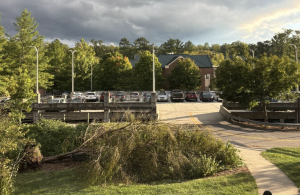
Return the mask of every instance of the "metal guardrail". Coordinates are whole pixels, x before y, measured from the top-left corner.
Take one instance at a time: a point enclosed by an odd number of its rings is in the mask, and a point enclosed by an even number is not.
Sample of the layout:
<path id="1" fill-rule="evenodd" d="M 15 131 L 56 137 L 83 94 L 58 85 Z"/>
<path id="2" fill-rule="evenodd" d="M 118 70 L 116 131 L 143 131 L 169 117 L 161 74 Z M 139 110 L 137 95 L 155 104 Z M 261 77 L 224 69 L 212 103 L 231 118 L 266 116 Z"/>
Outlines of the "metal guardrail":
<path id="1" fill-rule="evenodd" d="M 225 108 L 225 107 L 221 105 L 219 112 L 226 118 L 229 120 L 233 120 L 241 122 L 245 122 L 245 123 L 258 125 L 263 126 L 269 126 L 286 127 L 300 127 L 300 123 L 274 123 L 264 122 L 256 121 L 239 117 L 235 116 L 232 115 L 230 111 Z"/>

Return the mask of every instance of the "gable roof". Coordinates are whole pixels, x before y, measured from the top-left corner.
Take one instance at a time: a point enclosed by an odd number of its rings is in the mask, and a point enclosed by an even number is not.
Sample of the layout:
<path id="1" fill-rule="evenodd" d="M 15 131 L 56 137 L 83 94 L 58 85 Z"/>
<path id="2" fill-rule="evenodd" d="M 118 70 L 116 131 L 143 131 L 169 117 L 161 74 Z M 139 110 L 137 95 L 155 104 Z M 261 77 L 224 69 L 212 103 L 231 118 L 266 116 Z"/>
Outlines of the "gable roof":
<path id="1" fill-rule="evenodd" d="M 131 62 L 132 68 L 134 68 L 136 63 L 139 61 L 140 57 L 140 55 L 134 55 L 134 59 L 129 59 L 130 64 Z"/>
<path id="2" fill-rule="evenodd" d="M 207 55 L 197 55 L 179 54 L 162 54 L 164 55 L 160 55 L 159 54 L 158 59 L 161 64 L 162 69 L 163 68 L 166 66 L 167 66 L 175 60 L 181 57 L 185 58 L 189 58 L 194 61 L 195 64 L 200 68 L 212 68 L 213 66 L 212 62 L 211 61 L 209 56 Z"/>
<path id="3" fill-rule="evenodd" d="M 208 55 L 198 55 L 180 54 L 163 54 L 158 56 L 158 60 L 161 64 L 161 68 L 164 68 L 179 58 L 189 58 L 194 61 L 195 64 L 200 68 L 212 68 L 213 66 L 213 65 Z M 129 59 L 130 63 L 131 63 L 133 68 L 135 67 L 135 65 L 139 60 L 140 59 L 140 55 L 135 55 L 135 59 Z"/>

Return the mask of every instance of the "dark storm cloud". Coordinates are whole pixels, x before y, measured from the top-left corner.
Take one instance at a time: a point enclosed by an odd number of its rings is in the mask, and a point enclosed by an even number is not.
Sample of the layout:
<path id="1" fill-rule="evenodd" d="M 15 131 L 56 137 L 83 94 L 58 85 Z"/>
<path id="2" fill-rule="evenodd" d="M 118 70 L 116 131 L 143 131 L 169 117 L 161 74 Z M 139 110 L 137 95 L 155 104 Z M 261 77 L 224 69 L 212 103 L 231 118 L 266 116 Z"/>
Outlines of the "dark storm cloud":
<path id="1" fill-rule="evenodd" d="M 295 0 L 289 0 L 285 1 L 279 0 L 213 0 L 147 0 L 69 0 L 0 0 L 0 11 L 2 14 L 2 24 L 8 34 L 14 35 L 16 33 L 13 24 L 16 17 L 20 16 L 23 9 L 26 8 L 32 15 L 39 24 L 38 31 L 49 40 L 57 38 L 71 44 L 83 38 L 87 41 L 93 39 L 98 40 L 102 40 L 107 43 L 113 43 L 118 44 L 121 38 L 127 38 L 132 42 L 139 37 L 145 37 L 146 39 L 159 45 L 171 38 L 177 38 L 183 41 L 191 40 L 195 44 L 202 44 L 206 42 L 213 43 L 218 43 L 231 42 L 236 40 L 256 42 L 260 39 L 265 39 L 284 24 L 291 21 L 287 13 L 297 5 Z M 299 13 L 294 13 L 293 22 L 299 15 Z M 278 17 L 271 17 L 277 13 Z"/>

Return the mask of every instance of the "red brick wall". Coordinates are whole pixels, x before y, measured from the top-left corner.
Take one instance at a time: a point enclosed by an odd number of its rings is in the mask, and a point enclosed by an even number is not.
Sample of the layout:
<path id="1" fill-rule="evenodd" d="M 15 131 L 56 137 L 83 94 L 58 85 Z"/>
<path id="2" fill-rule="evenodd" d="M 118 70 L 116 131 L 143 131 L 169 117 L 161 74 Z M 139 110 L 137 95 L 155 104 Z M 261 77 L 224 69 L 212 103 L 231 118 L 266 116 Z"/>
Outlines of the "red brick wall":
<path id="1" fill-rule="evenodd" d="M 212 78 L 214 73 L 214 72 L 213 68 L 200 68 L 202 81 L 201 89 L 199 90 L 204 91 L 205 89 L 205 76 L 206 74 L 210 74 L 210 78 Z M 176 67 L 178 64 L 177 65 L 178 59 L 176 60 L 169 65 L 169 68 L 163 68 L 163 74 L 166 79 L 167 79 L 167 75 L 169 75 L 171 73 L 172 69 Z M 166 81 L 164 85 L 164 89 L 166 90 L 170 90 L 169 87 L 169 85 L 167 81 Z"/>

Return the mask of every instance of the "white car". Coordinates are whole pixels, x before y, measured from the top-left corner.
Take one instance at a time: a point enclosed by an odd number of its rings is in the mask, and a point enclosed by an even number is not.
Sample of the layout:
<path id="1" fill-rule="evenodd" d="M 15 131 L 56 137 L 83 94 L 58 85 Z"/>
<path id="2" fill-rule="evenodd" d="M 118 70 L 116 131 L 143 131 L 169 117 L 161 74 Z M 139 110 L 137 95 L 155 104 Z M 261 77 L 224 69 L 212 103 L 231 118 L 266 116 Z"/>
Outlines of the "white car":
<path id="1" fill-rule="evenodd" d="M 85 97 L 83 93 L 74 93 L 71 97 L 71 99 L 78 98 L 84 98 L 85 100 Z"/>
<path id="2" fill-rule="evenodd" d="M 47 102 L 50 103 L 66 103 L 66 99 L 62 98 L 53 98 L 55 99 L 51 99 Z"/>
<path id="3" fill-rule="evenodd" d="M 85 97 L 85 101 L 88 102 L 93 102 L 91 101 L 97 102 L 99 99 L 98 94 L 97 96 L 96 92 L 88 92 Z"/>
<path id="4" fill-rule="evenodd" d="M 219 93 L 221 92 L 210 91 L 210 92 L 212 95 L 214 100 L 218 102 L 222 102 L 222 100 L 219 96 Z"/>
<path id="5" fill-rule="evenodd" d="M 157 94 L 157 99 L 158 103 L 160 101 L 168 102 L 168 95 L 165 93 L 167 92 L 161 91 Z"/>

